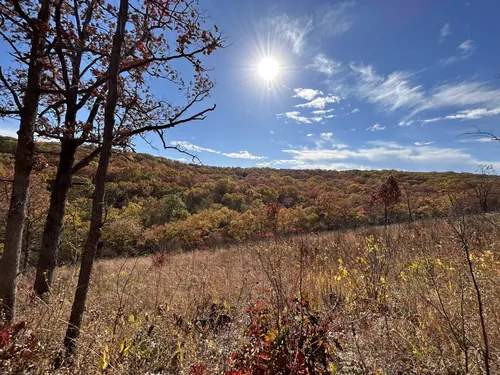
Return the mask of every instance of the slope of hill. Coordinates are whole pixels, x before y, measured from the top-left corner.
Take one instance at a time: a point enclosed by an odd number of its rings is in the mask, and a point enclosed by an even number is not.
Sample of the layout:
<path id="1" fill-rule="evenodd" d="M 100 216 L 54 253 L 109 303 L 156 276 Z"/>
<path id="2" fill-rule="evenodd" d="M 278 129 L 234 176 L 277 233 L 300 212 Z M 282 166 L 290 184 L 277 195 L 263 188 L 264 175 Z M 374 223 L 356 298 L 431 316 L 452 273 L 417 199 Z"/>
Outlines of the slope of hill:
<path id="1" fill-rule="evenodd" d="M 267 168 L 224 168 L 182 163 L 146 154 L 116 153 L 109 171 L 106 198 L 106 223 L 103 229 L 101 256 L 110 256 L 162 250 L 183 250 L 223 243 L 240 242 L 266 236 L 273 236 L 308 231 L 316 231 L 382 224 L 384 220 L 384 205 L 373 196 L 390 174 L 396 179 L 401 194 L 387 208 L 389 222 L 395 223 L 437 217 L 446 214 L 451 199 L 460 201 L 473 209 L 480 209 L 483 195 L 487 194 L 487 209 L 494 210 L 499 204 L 493 176 L 455 173 L 428 173 L 393 171 L 369 171 L 279 170 Z M 78 173 L 70 193 L 61 245 L 61 260 L 75 259 L 85 236 L 88 225 L 94 163 Z M 54 175 L 57 163 L 58 143 L 39 143 L 40 161 L 32 180 L 29 209 L 30 215 L 26 227 L 28 238 L 25 248 L 27 253 L 38 248 L 50 194 L 50 182 Z M 4 185 L 0 213 L 3 220 L 8 206 L 8 193 L 15 139 L 0 137 L 0 174 Z M 81 152 L 91 152 L 88 148 Z"/>

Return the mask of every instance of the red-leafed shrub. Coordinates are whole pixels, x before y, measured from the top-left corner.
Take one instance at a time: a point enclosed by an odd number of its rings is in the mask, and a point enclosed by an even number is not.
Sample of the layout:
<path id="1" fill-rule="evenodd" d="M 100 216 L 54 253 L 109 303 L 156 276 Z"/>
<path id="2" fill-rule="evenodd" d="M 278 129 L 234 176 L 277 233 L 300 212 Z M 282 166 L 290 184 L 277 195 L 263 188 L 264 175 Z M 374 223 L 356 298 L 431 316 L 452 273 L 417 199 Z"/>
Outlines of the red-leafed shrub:
<path id="1" fill-rule="evenodd" d="M 2 363 L 1 367 L 7 371 L 6 373 L 22 373 L 34 359 L 36 346 L 38 342 L 35 336 L 27 326 L 25 322 L 21 322 L 16 324 L 0 324 L 0 363 Z"/>
<path id="2" fill-rule="evenodd" d="M 162 252 L 160 252 L 152 256 L 152 266 L 156 268 L 160 268 L 162 267 L 168 262 L 169 258 L 167 254 Z"/>
<path id="3" fill-rule="evenodd" d="M 259 300 L 247 309 L 250 320 L 246 333 L 249 342 L 240 351 L 233 353 L 231 360 L 232 370 L 226 375 L 268 375 L 281 374 L 285 375 L 294 374 L 330 374 L 335 367 L 332 361 L 334 353 L 327 336 L 328 328 L 315 312 L 307 298 L 293 298 L 290 302 L 288 307 L 281 311 L 268 300 Z"/>

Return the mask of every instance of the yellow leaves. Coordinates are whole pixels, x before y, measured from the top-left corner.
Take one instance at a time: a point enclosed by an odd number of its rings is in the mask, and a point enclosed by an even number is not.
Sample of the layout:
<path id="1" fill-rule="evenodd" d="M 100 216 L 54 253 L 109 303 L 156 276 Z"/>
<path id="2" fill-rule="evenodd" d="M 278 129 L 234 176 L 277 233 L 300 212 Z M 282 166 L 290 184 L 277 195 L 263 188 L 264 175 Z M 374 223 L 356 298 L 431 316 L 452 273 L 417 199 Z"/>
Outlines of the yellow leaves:
<path id="1" fill-rule="evenodd" d="M 403 271 L 401 271 L 400 274 L 401 278 L 405 281 L 409 280 L 408 279 L 406 273 Z"/>
<path id="2" fill-rule="evenodd" d="M 273 343 L 276 339 L 278 335 L 278 331 L 275 329 L 271 330 L 270 330 L 267 335 L 264 336 L 264 339 L 266 343 Z"/>
<path id="3" fill-rule="evenodd" d="M 126 339 L 124 339 L 120 345 L 120 350 L 119 352 L 121 357 L 125 357 L 128 356 L 130 349 L 132 345 L 126 345 Z"/>
<path id="4" fill-rule="evenodd" d="M 108 364 L 109 358 L 109 349 L 108 345 L 105 345 L 105 346 L 100 359 L 100 368 L 104 370 L 109 366 L 109 362 Z"/>
<path id="5" fill-rule="evenodd" d="M 182 363 L 184 359 L 183 351 L 182 346 L 180 342 L 178 342 L 177 345 L 177 357 L 178 361 Z"/>
<path id="6" fill-rule="evenodd" d="M 132 314 L 128 317 L 128 321 L 132 323 L 136 322 L 136 319 L 134 315 Z"/>

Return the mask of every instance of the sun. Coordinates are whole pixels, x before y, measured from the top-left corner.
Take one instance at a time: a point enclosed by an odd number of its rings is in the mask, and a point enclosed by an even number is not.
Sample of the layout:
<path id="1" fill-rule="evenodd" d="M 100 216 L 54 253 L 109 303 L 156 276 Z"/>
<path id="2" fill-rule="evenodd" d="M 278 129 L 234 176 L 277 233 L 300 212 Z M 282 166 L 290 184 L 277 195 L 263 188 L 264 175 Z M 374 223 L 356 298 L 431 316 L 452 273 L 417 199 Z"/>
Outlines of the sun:
<path id="1" fill-rule="evenodd" d="M 279 73 L 280 68 L 279 64 L 275 59 L 271 58 L 264 58 L 260 63 L 258 69 L 258 71 L 260 75 L 264 80 L 269 81 L 273 80 Z"/>

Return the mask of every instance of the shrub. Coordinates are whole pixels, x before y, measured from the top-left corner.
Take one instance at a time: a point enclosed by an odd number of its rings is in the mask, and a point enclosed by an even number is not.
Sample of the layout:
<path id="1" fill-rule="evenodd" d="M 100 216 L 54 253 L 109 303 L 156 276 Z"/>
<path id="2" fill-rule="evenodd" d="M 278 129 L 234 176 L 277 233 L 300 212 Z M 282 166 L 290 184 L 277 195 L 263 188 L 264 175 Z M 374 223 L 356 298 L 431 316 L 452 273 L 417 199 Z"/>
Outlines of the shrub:
<path id="1" fill-rule="evenodd" d="M 259 300 L 247 309 L 250 321 L 245 333 L 248 343 L 238 352 L 233 353 L 231 360 L 232 369 L 227 375 L 241 375 L 250 374 L 254 375 L 289 374 L 329 374 L 334 371 L 333 352 L 327 337 L 328 327 L 321 320 L 312 307 L 307 298 L 293 298 L 286 309 L 282 312 L 268 300 Z"/>
<path id="2" fill-rule="evenodd" d="M 22 373 L 27 369 L 30 363 L 34 363 L 35 351 L 38 341 L 37 339 L 30 329 L 28 329 L 25 322 L 21 322 L 16 324 L 10 324 L 6 323 L 0 324 L 0 362 L 6 371 L 5 373 Z"/>
<path id="3" fill-rule="evenodd" d="M 152 266 L 156 268 L 160 268 L 162 267 L 168 262 L 169 258 L 167 254 L 162 252 L 160 252 L 152 256 Z"/>

